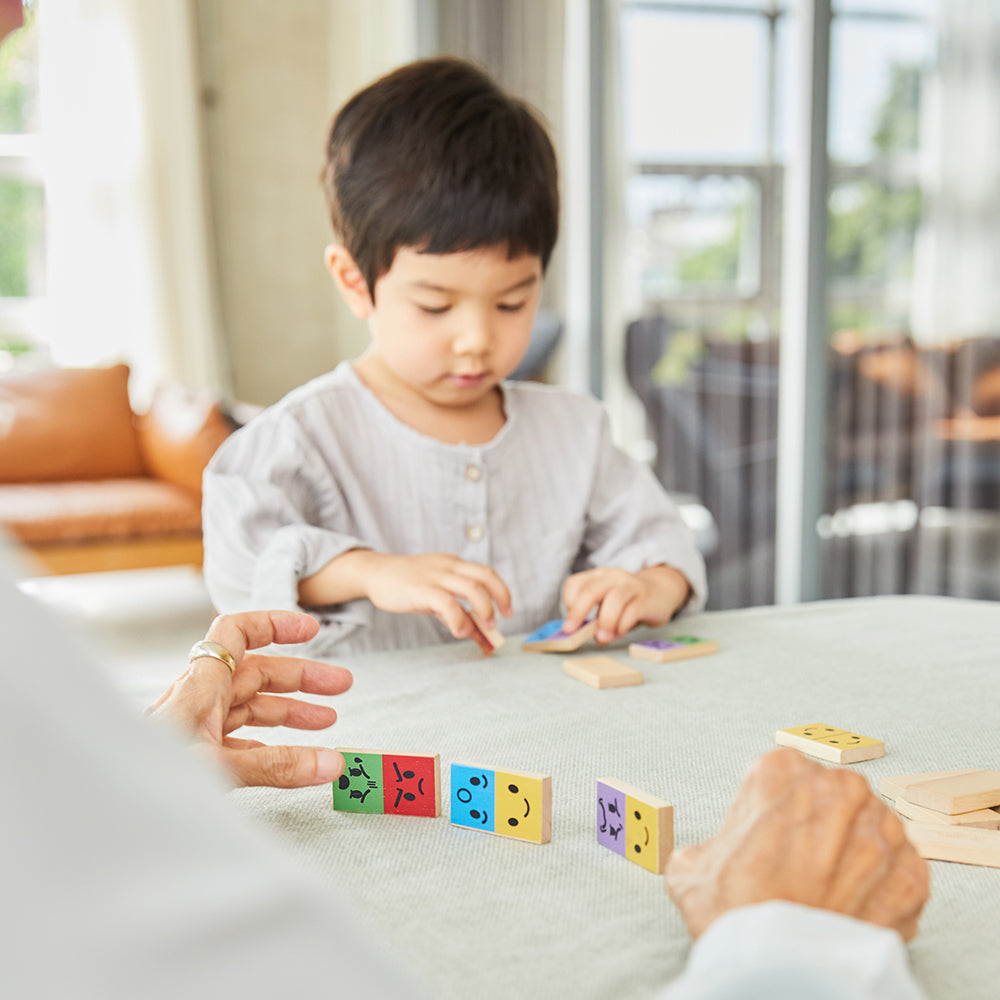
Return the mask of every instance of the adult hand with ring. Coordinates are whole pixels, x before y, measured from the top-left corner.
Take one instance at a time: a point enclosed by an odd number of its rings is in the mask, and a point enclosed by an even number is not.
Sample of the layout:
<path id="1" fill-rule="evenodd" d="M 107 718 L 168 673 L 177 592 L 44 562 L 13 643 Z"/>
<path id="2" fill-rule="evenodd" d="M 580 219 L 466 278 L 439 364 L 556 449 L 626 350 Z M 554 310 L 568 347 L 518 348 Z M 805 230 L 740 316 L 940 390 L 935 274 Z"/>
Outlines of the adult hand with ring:
<path id="1" fill-rule="evenodd" d="M 310 615 L 280 610 L 219 615 L 212 624 L 205 639 L 191 648 L 189 669 L 171 685 L 148 712 L 154 717 L 163 718 L 209 748 L 239 786 L 303 787 L 331 782 L 343 772 L 343 757 L 333 749 L 285 745 L 269 746 L 259 741 L 229 735 L 242 726 L 281 726 L 306 730 L 323 730 L 337 721 L 334 708 L 278 695 L 290 692 L 329 695 L 344 693 L 354 680 L 348 669 L 303 658 L 256 654 L 250 651 L 273 644 L 292 644 L 306 641 L 316 635 L 319 625 Z"/>

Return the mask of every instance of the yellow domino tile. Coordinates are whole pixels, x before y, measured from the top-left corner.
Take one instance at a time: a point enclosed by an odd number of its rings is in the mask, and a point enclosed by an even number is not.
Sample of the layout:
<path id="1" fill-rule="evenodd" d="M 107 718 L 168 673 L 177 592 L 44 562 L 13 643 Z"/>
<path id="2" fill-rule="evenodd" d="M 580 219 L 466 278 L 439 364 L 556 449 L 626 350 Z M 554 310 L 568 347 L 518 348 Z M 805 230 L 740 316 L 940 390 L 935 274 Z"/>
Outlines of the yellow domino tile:
<path id="1" fill-rule="evenodd" d="M 548 843 L 551 838 L 551 780 L 549 776 L 530 775 L 523 773 L 497 771 L 495 773 L 495 832 L 505 836 L 540 843 Z"/>
<path id="2" fill-rule="evenodd" d="M 846 730 L 820 723 L 808 725 L 779 730 L 776 735 L 776 741 L 779 745 L 788 746 L 815 757 L 836 763 L 852 763 L 884 756 L 885 751 L 884 742 Z"/>
<path id="3" fill-rule="evenodd" d="M 655 873 L 662 874 L 665 870 L 667 860 L 673 848 L 672 806 L 662 803 L 658 807 L 630 795 L 626 795 L 626 855 L 629 859 Z"/>

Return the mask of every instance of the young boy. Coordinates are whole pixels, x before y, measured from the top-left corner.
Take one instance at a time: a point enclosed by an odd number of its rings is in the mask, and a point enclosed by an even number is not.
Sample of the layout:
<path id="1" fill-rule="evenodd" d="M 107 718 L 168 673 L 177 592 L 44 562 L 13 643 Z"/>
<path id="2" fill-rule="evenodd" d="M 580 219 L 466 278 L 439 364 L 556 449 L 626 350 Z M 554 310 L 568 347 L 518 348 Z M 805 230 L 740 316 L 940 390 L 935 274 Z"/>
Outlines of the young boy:
<path id="1" fill-rule="evenodd" d="M 508 633 L 529 632 L 558 615 L 562 599 L 567 630 L 597 614 L 597 642 L 608 643 L 640 624 L 661 626 L 681 609 L 700 609 L 705 597 L 704 565 L 690 533 L 652 474 L 613 446 L 606 416 L 597 401 L 558 388 L 506 382 L 525 352 L 558 225 L 557 169 L 551 142 L 535 116 L 469 63 L 442 57 L 406 65 L 357 93 L 334 118 L 323 181 L 337 242 L 326 250 L 326 265 L 351 310 L 370 327 L 371 346 L 363 356 L 295 390 L 223 443 L 204 479 L 205 579 L 220 611 L 262 607 L 309 608 L 322 626 L 310 650 L 352 652 L 426 644 L 473 635 L 472 612 L 487 629 L 501 613 Z"/>

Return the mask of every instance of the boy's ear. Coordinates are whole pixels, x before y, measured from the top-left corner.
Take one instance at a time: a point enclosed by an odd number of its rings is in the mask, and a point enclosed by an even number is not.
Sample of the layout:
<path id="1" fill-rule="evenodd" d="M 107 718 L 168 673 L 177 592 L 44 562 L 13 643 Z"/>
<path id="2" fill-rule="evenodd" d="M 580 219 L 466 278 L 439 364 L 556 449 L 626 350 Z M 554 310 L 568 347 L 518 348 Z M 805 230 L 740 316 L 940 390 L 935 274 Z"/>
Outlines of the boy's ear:
<path id="1" fill-rule="evenodd" d="M 325 248 L 324 258 L 326 266 L 343 298 L 356 317 L 362 320 L 367 319 L 373 308 L 373 303 L 363 274 L 346 247 L 341 244 L 331 244 Z"/>

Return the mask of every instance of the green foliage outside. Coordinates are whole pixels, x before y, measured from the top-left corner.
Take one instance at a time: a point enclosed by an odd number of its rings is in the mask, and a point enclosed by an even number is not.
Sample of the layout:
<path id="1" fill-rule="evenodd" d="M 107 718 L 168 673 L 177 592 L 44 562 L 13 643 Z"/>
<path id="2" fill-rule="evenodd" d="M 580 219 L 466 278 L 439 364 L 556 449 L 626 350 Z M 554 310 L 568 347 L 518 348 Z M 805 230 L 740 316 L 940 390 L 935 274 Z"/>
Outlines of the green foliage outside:
<path id="1" fill-rule="evenodd" d="M 29 278 L 30 255 L 43 228 L 43 202 L 41 188 L 36 184 L 9 178 L 0 178 L 0 297 L 24 297 L 30 295 Z M 25 26 L 12 34 L 0 46 L 0 134 L 22 134 L 35 128 L 36 110 L 35 106 L 37 62 L 37 30 L 35 12 L 30 6 L 26 11 Z"/>
<path id="2" fill-rule="evenodd" d="M 32 290 L 29 286 L 29 257 L 30 251 L 43 225 L 43 201 L 40 187 L 19 181 L 0 178 L 0 272 L 0 297 L 27 297 Z"/>
<path id="3" fill-rule="evenodd" d="M 914 242 L 923 207 L 922 192 L 915 186 L 898 187 L 884 179 L 864 178 L 842 186 L 831 201 L 828 222 L 828 275 L 834 289 L 838 283 L 856 288 L 879 288 L 892 281 L 907 280 L 912 276 Z M 914 154 L 918 151 L 921 66 L 897 64 L 891 67 L 889 90 L 876 115 L 870 137 L 878 161 L 886 162 L 902 154 Z M 747 222 L 746 206 L 740 206 L 733 212 L 733 227 L 726 240 L 690 253 L 679 259 L 677 276 L 686 288 L 705 290 L 732 288 L 736 282 Z M 830 332 L 845 328 L 878 330 L 906 319 L 890 317 L 866 304 L 845 299 L 832 301 L 827 315 Z M 746 310 L 733 310 L 732 320 L 725 325 L 730 336 L 746 325 Z"/>

